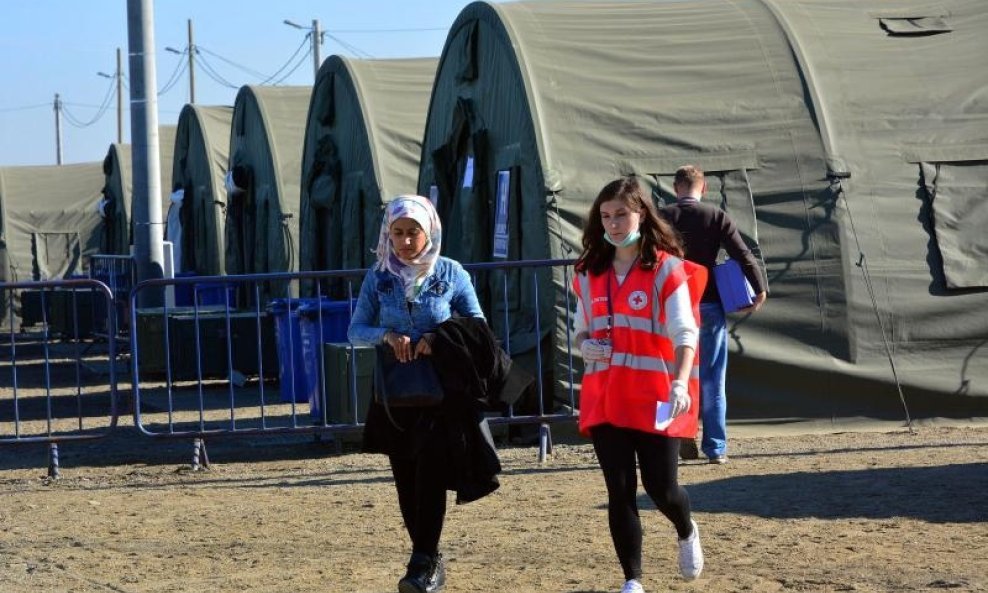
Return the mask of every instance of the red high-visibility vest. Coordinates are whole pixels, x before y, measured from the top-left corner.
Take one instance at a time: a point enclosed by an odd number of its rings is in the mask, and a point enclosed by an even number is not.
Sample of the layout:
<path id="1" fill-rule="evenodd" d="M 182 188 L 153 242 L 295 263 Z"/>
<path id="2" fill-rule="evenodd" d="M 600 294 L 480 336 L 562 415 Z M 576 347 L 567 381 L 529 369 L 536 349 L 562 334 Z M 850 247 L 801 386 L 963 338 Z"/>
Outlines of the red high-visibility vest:
<path id="1" fill-rule="evenodd" d="M 691 405 L 689 411 L 670 421 L 667 416 L 669 391 L 675 372 L 675 348 L 665 329 L 665 300 L 683 283 L 688 284 L 694 319 L 700 325 L 699 304 L 707 279 L 707 270 L 702 266 L 660 251 L 655 269 L 651 271 L 642 270 L 636 263 L 619 287 L 612 271 L 599 275 L 577 274 L 574 280 L 574 289 L 588 318 L 587 327 L 591 338 L 609 338 L 612 346 L 611 361 L 599 362 L 586 361 L 581 392 L 579 425 L 581 433 L 588 436 L 590 427 L 603 423 L 674 437 L 694 437 L 697 431 L 699 408 L 699 352 L 698 347 L 688 383 Z"/>

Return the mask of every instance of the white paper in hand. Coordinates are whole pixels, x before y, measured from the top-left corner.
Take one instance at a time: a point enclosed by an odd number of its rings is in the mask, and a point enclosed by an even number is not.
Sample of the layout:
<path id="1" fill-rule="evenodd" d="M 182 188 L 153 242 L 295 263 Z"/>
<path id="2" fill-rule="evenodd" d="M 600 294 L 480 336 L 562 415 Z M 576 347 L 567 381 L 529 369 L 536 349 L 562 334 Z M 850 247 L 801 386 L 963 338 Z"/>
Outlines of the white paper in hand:
<path id="1" fill-rule="evenodd" d="M 666 430 L 673 420 L 672 414 L 672 406 L 669 402 L 658 401 L 656 405 L 655 422 L 654 426 L 656 430 Z"/>

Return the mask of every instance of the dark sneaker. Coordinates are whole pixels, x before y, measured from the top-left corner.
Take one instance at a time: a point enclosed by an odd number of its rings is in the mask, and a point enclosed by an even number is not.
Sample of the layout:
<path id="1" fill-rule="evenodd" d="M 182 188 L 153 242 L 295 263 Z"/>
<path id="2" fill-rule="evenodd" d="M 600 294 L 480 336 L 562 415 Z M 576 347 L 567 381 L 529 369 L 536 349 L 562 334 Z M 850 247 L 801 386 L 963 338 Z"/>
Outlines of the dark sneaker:
<path id="1" fill-rule="evenodd" d="M 680 448 L 680 458 L 683 460 L 694 460 L 699 459 L 699 451 L 696 442 L 693 438 L 679 438 Z"/>
<path id="2" fill-rule="evenodd" d="M 709 464 L 725 464 L 729 461 L 727 455 L 716 455 L 708 458 Z"/>
<path id="3" fill-rule="evenodd" d="M 413 553 L 409 561 L 406 574 L 398 583 L 398 593 L 435 593 L 440 591 L 444 588 L 445 580 L 445 567 L 441 553 L 434 558 L 422 553 Z"/>

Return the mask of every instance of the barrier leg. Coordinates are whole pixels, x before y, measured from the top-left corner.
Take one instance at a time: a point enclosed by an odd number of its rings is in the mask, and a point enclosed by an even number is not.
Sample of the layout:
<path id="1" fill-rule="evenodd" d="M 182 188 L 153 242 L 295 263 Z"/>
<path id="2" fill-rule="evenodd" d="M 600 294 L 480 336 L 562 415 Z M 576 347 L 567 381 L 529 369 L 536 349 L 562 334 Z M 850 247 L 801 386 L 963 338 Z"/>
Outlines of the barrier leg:
<path id="1" fill-rule="evenodd" d="M 548 455 L 552 453 L 551 429 L 548 423 L 541 423 L 539 430 L 539 442 L 538 463 L 545 463 Z"/>
<path id="2" fill-rule="evenodd" d="M 192 471 L 194 472 L 206 470 L 210 469 L 210 465 L 206 448 L 205 441 L 200 438 L 196 438 L 194 441 L 192 465 Z"/>
<path id="3" fill-rule="evenodd" d="M 60 477 L 59 452 L 57 443 L 49 443 L 49 456 L 48 477 L 52 479 L 59 479 Z"/>

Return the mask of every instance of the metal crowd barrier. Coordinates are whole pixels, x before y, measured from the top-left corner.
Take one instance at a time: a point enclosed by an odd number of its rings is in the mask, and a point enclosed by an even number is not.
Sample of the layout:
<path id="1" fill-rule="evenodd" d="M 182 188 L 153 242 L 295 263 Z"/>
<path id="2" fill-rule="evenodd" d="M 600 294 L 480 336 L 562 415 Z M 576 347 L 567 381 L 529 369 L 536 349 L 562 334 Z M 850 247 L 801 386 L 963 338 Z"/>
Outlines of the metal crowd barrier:
<path id="1" fill-rule="evenodd" d="M 110 289 L 113 299 L 116 328 L 114 332 L 110 333 L 110 328 L 105 325 L 97 324 L 96 330 L 99 335 L 106 338 L 125 338 L 128 332 L 129 315 L 127 309 L 129 301 L 129 294 L 136 283 L 136 259 L 130 255 L 115 255 L 95 254 L 89 257 L 89 277 L 103 283 Z M 102 311 L 97 311 L 95 317 L 99 322 L 110 318 Z"/>
<path id="2" fill-rule="evenodd" d="M 372 350 L 347 344 L 345 332 L 366 270 L 331 271 L 158 279 L 139 282 L 130 293 L 131 361 L 135 426 L 148 437 L 193 439 L 195 445 L 194 468 L 204 438 L 301 433 L 339 437 L 359 431 L 368 404 Z M 551 447 L 550 424 L 576 420 L 572 352 L 568 344 L 553 344 L 558 327 L 570 328 L 570 292 L 554 289 L 561 283 L 568 289 L 572 272 L 572 260 L 543 260 L 470 264 L 464 266 L 473 277 L 490 323 L 517 365 L 522 358 L 537 380 L 523 410 L 511 405 L 503 414 L 489 419 L 492 424 L 539 425 L 539 455 L 542 460 Z M 184 306 L 167 305 L 166 289 L 196 295 Z M 552 364 L 566 376 L 548 378 L 546 364 Z M 522 315 L 532 327 L 517 331 L 517 316 Z"/>
<path id="3" fill-rule="evenodd" d="M 115 332 L 115 321 L 110 313 L 114 305 L 112 292 L 104 283 L 90 279 L 71 279 L 58 281 L 0 283 L 0 301 L 3 319 L 0 373 L 0 445 L 48 444 L 49 451 L 49 477 L 59 477 L 58 443 L 104 438 L 115 428 L 118 418 L 115 340 L 108 340 L 103 347 L 92 331 L 94 305 L 100 305 L 107 314 L 106 327 Z"/>

